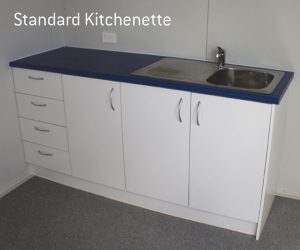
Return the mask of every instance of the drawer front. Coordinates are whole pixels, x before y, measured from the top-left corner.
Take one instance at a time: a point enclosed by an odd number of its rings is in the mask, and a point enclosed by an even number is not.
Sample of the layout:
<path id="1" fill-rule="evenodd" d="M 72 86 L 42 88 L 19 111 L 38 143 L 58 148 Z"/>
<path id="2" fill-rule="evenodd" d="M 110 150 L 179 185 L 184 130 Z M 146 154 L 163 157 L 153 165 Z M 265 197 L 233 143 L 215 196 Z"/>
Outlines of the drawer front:
<path id="1" fill-rule="evenodd" d="M 68 152 L 58 150 L 35 144 L 23 141 L 24 146 L 25 156 L 27 162 L 32 164 L 50 169 L 55 171 L 64 173 L 69 174 L 71 174 L 71 170 L 69 161 L 69 157 Z"/>
<path id="2" fill-rule="evenodd" d="M 20 118 L 20 122 L 23 140 L 44 145 L 47 146 L 67 151 L 68 149 L 67 137 L 66 128 L 64 127 L 49 124 L 30 120 L 22 118 Z"/>
<path id="3" fill-rule="evenodd" d="M 17 94 L 17 100 L 19 115 L 20 117 L 27 118 L 44 122 L 65 126 L 65 120 L 64 103 L 61 101 L 44 98 L 33 96 L 21 94 Z"/>
<path id="4" fill-rule="evenodd" d="M 14 74 L 15 88 L 16 92 L 39 96 L 52 98 L 56 99 L 63 100 L 61 74 L 52 73 L 40 71 L 14 68 L 13 70 Z"/>

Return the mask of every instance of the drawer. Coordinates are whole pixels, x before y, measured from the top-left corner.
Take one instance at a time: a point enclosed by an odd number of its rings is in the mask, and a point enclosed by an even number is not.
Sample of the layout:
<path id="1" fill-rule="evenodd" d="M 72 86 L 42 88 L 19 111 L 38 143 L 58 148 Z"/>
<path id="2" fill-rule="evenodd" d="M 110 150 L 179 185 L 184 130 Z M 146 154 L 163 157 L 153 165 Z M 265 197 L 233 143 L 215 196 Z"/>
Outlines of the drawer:
<path id="1" fill-rule="evenodd" d="M 50 99 L 33 96 L 22 94 L 17 94 L 17 102 L 19 114 L 20 117 L 27 118 L 40 121 L 65 126 L 65 120 L 64 103 L 61 101 Z"/>
<path id="2" fill-rule="evenodd" d="M 26 162 L 31 163 L 31 164 L 43 167 L 59 172 L 65 173 L 67 174 L 71 174 L 71 170 L 70 165 L 68 152 L 62 151 L 31 143 L 23 141 L 24 147 Z"/>
<path id="3" fill-rule="evenodd" d="M 49 124 L 35 121 L 22 118 L 20 118 L 20 123 L 22 134 L 23 140 L 31 142 L 40 144 L 51 147 L 67 151 L 68 149 L 67 137 L 66 128 L 64 127 Z"/>
<path id="4" fill-rule="evenodd" d="M 15 89 L 16 92 L 45 97 L 63 100 L 62 83 L 61 74 L 52 73 L 40 71 L 23 69 L 13 68 L 14 75 Z"/>

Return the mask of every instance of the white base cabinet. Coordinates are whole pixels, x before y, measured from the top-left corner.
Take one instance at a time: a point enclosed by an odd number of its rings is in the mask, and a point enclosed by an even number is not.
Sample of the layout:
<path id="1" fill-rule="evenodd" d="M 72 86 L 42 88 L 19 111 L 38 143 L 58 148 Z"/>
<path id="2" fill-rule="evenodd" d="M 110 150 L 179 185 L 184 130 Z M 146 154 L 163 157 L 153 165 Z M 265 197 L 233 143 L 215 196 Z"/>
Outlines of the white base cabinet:
<path id="1" fill-rule="evenodd" d="M 125 189 L 124 171 L 122 141 L 121 114 L 120 97 L 120 83 L 108 81 L 63 75 L 63 86 L 65 99 L 66 117 L 68 128 L 70 156 L 71 154 L 72 173 L 74 176 L 98 183 L 121 189 Z"/>
<path id="2" fill-rule="evenodd" d="M 18 107 L 26 160 L 38 174 L 65 184 L 107 196 L 111 198 L 176 216 L 223 227 L 247 233 L 260 235 L 273 201 L 279 159 L 284 117 L 284 105 L 273 105 L 154 87 L 95 79 L 27 70 L 14 69 L 14 73 Z"/>
<path id="3" fill-rule="evenodd" d="M 121 86 L 122 98 L 122 114 L 124 142 L 124 153 L 127 190 L 139 194 L 183 205 L 188 205 L 189 152 L 190 109 L 190 93 L 186 92 L 131 84 L 124 84 Z"/>
<path id="4" fill-rule="evenodd" d="M 227 98 L 218 97 L 199 94 L 192 94 L 192 110 L 191 133 L 190 162 L 190 207 L 243 220 L 254 222 L 258 221 L 265 167 L 271 115 L 271 105 Z"/>

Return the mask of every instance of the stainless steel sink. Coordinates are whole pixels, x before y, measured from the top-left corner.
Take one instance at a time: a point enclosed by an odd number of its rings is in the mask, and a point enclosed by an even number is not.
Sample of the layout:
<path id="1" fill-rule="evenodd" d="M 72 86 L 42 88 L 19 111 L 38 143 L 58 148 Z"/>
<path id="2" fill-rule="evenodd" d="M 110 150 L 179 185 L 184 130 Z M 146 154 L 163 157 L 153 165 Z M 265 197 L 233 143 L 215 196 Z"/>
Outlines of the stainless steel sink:
<path id="1" fill-rule="evenodd" d="M 271 94 L 279 83 L 284 74 L 284 72 L 272 70 L 268 70 L 250 67 L 238 66 L 230 67 L 226 67 L 219 69 L 215 63 L 193 60 L 170 58 L 165 58 L 132 73 L 134 75 L 169 80 L 177 81 L 196 84 L 214 86 L 224 88 L 235 89 L 266 94 Z"/>

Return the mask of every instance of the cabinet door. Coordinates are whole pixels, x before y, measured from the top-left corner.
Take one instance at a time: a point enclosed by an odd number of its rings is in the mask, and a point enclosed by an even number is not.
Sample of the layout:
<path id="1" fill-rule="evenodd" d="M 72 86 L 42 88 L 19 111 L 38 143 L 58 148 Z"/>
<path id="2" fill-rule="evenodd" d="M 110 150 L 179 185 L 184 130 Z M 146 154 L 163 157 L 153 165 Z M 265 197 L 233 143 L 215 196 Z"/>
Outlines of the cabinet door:
<path id="1" fill-rule="evenodd" d="M 270 105 L 247 101 L 197 94 L 192 94 L 191 142 L 190 175 L 190 207 L 203 210 L 218 214 L 253 222 L 258 222 L 259 209 L 264 175 L 271 111 Z"/>
<path id="2" fill-rule="evenodd" d="M 190 93 L 179 91 L 160 88 L 143 86 L 131 84 L 125 84 L 121 86 L 122 100 L 122 113 L 124 145 L 124 152 L 126 179 L 126 187 L 128 191 L 183 205 L 188 205 L 188 183 L 189 161 L 189 138 L 190 116 Z"/>
<path id="3" fill-rule="evenodd" d="M 77 177 L 98 183 L 122 189 L 125 188 L 122 143 L 121 114 L 120 99 L 120 83 L 101 80 L 70 76 L 63 75 L 63 83 L 66 109 L 67 129 L 69 137 L 69 145 L 72 167 L 72 174 Z"/>

